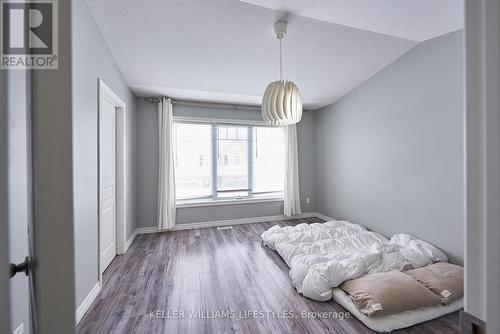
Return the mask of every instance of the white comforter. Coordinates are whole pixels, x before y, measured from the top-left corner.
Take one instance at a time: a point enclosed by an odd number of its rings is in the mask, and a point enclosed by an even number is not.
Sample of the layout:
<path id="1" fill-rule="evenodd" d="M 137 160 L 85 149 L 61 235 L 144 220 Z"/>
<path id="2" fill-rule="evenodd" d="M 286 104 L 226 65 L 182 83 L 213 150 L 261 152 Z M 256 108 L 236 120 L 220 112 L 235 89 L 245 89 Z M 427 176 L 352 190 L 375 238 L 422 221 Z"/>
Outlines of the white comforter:
<path id="1" fill-rule="evenodd" d="M 339 286 L 342 282 L 371 273 L 422 267 L 428 264 L 439 261 L 447 261 L 447 256 L 441 251 L 428 243 L 407 234 L 398 234 L 389 239 L 377 233 L 368 231 L 360 225 L 342 221 L 331 221 L 326 223 L 304 224 L 284 227 L 274 226 L 263 233 L 261 236 L 265 244 L 278 252 L 290 268 L 290 274 L 293 284 L 297 291 L 307 297 L 321 301 L 332 299 L 332 288 Z"/>

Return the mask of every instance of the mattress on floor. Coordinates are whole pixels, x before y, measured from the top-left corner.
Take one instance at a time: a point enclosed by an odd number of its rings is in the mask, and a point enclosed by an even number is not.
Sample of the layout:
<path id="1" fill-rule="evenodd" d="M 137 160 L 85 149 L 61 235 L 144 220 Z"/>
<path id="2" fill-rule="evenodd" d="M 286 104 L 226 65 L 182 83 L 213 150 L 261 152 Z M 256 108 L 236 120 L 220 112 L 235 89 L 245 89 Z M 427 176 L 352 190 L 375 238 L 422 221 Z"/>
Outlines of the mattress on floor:
<path id="1" fill-rule="evenodd" d="M 360 225 L 344 221 L 332 221 L 324 223 L 302 224 L 283 227 L 276 225 L 263 232 L 261 237 L 265 245 L 277 251 L 290 268 L 290 275 L 293 285 L 299 293 L 309 298 L 320 301 L 329 301 L 332 297 L 331 288 L 337 287 L 345 281 L 361 277 L 366 274 L 413 268 L 420 268 L 435 262 L 447 262 L 447 256 L 435 246 L 408 234 L 396 234 L 389 239 L 377 233 L 368 230 Z"/>
<path id="2" fill-rule="evenodd" d="M 349 295 L 339 288 L 334 288 L 332 291 L 334 300 L 346 309 L 354 316 L 372 330 L 380 332 L 390 332 L 394 330 L 408 327 L 452 313 L 463 308 L 463 297 L 447 305 L 439 305 L 411 310 L 389 315 L 374 317 L 369 317 L 362 313 L 356 308 Z"/>

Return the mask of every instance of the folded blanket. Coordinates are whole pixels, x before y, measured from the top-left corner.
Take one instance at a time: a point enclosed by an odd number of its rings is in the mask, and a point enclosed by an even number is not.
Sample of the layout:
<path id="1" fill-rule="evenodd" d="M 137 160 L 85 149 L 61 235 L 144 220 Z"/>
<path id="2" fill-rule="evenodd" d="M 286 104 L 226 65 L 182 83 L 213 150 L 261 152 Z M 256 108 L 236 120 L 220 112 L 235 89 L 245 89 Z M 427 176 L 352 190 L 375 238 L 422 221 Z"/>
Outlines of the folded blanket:
<path id="1" fill-rule="evenodd" d="M 368 231 L 360 225 L 342 221 L 331 221 L 326 223 L 304 224 L 283 227 L 273 226 L 261 235 L 264 244 L 277 251 L 290 268 L 292 283 L 299 293 L 316 300 L 325 301 L 332 298 L 332 288 L 338 286 L 346 280 L 357 278 L 370 273 L 419 268 L 431 263 L 440 261 L 447 262 L 447 257 L 443 252 L 428 243 L 406 234 L 398 234 L 389 239 L 377 233 Z"/>
<path id="2" fill-rule="evenodd" d="M 353 280 L 349 280 L 343 283 L 340 288 L 350 295 L 351 299 L 358 310 L 368 316 L 382 316 L 419 308 L 433 306 L 441 303 L 441 299 L 431 291 L 411 276 L 399 271 L 389 271 L 391 272 L 369 274 Z"/>
<path id="3" fill-rule="evenodd" d="M 448 304 L 455 300 L 462 298 L 464 293 L 464 272 L 463 267 L 445 262 L 438 262 L 422 268 L 410 270 L 405 273 L 408 274 L 436 294 L 441 300 L 442 304 Z"/>

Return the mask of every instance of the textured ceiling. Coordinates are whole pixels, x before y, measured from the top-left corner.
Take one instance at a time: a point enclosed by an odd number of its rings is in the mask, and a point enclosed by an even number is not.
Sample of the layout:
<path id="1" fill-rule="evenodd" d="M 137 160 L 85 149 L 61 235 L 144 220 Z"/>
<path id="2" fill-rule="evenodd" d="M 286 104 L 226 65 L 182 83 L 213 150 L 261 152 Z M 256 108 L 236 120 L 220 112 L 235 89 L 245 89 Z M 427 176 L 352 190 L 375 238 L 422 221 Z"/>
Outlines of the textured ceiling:
<path id="1" fill-rule="evenodd" d="M 272 24 L 283 15 L 277 11 L 235 0 L 87 0 L 103 36 L 128 85 L 139 96 L 166 95 L 179 98 L 258 104 L 267 85 L 278 78 L 278 65 L 279 45 L 273 34 Z M 290 15 L 288 33 L 284 42 L 284 77 L 294 81 L 300 89 L 306 109 L 314 109 L 334 102 L 415 45 L 415 41 L 349 27 L 300 16 Z M 394 11 L 383 16 L 391 15 L 398 16 L 400 12 Z M 391 4 L 408 1 L 400 0 L 394 1 L 386 0 Z M 356 0 L 340 1 L 344 4 Z M 386 1 L 376 1 L 378 5 Z M 413 0 L 418 3 L 427 1 Z M 323 4 L 330 1 L 318 1 Z"/>
<path id="2" fill-rule="evenodd" d="M 463 0 L 241 0 L 241 1 L 268 8 L 328 22 L 416 41 L 423 41 L 463 28 Z"/>

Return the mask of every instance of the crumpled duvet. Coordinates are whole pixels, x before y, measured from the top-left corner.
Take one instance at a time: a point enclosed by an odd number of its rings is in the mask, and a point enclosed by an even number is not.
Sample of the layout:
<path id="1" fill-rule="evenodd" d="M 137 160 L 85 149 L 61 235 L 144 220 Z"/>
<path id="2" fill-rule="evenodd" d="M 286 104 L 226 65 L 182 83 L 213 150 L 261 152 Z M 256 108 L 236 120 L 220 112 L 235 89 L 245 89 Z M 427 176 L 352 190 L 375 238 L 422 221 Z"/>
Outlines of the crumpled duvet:
<path id="1" fill-rule="evenodd" d="M 264 244 L 277 251 L 290 268 L 290 274 L 293 285 L 297 291 L 307 297 L 320 301 L 325 301 L 332 298 L 332 289 L 347 280 L 357 278 L 369 273 L 403 270 L 422 267 L 431 263 L 440 261 L 447 262 L 447 256 L 439 249 L 426 242 L 407 234 L 398 234 L 389 239 L 377 233 L 369 231 L 360 225 L 344 221 L 332 221 L 324 223 L 304 224 L 283 227 L 273 226 L 261 235 Z"/>

